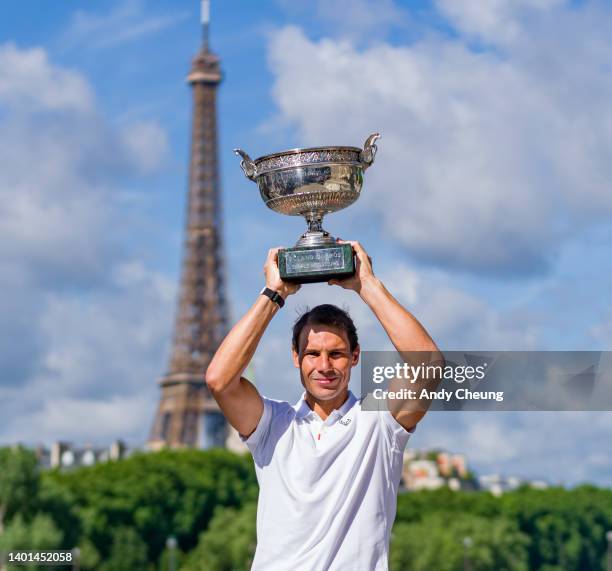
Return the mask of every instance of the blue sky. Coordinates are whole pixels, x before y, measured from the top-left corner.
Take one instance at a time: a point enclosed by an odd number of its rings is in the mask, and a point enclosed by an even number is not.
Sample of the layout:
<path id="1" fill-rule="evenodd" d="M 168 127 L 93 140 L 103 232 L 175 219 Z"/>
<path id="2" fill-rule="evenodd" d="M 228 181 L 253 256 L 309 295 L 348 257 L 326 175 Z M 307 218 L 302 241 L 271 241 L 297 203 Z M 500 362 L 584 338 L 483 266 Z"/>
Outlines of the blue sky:
<path id="1" fill-rule="evenodd" d="M 231 150 L 239 146 L 255 156 L 289 147 L 334 144 L 360 145 L 374 130 L 382 133 L 377 162 L 367 174 L 363 196 L 354 206 L 325 220 L 333 234 L 361 241 L 375 261 L 375 270 L 393 293 L 413 311 L 444 349 L 606 350 L 612 343 L 611 271 L 612 81 L 612 10 L 605 2 L 436 0 L 431 2 L 380 0 L 212 2 L 211 46 L 221 57 L 225 78 L 219 93 L 220 155 L 223 181 L 225 242 L 232 319 L 238 319 L 262 288 L 262 264 L 269 246 L 293 244 L 305 223 L 266 210 L 254 185 L 245 179 Z M 57 439 L 103 443 L 120 436 L 137 446 L 146 439 L 159 393 L 155 381 L 164 373 L 172 330 L 183 230 L 191 100 L 185 77 L 200 40 L 199 2 L 138 0 L 92 2 L 25 0 L 5 6 L 0 24 L 0 254 L 2 287 L 0 345 L 0 442 L 50 442 Z M 588 480 L 612 486 L 612 461 L 601 448 L 612 434 L 612 413 L 431 414 L 414 434 L 413 445 L 465 452 L 479 473 L 499 472 L 571 484 Z M 352 294 L 324 285 L 304 286 L 272 323 L 254 362 L 256 381 L 267 396 L 297 401 L 301 387 L 289 359 L 289 328 L 299 308 L 326 300 L 348 306 L 356 319 L 364 349 L 385 349 L 387 342 L 368 310 Z"/>

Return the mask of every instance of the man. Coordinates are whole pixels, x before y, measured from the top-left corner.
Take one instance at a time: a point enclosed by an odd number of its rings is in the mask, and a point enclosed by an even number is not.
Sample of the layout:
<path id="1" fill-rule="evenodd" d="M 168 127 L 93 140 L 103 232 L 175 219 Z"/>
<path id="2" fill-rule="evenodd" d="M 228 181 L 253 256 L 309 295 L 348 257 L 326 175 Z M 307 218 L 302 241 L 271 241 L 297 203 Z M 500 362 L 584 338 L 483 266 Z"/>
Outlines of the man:
<path id="1" fill-rule="evenodd" d="M 305 392 L 296 406 L 261 397 L 254 385 L 241 376 L 250 361 L 267 326 L 289 295 L 296 293 L 301 286 L 280 280 L 276 248 L 270 250 L 264 267 L 266 287 L 255 303 L 223 340 L 206 373 L 208 387 L 230 424 L 237 430 L 253 454 L 260 489 L 257 518 L 257 547 L 252 570 L 275 571 L 379 571 L 388 569 L 388 544 L 396 509 L 397 495 L 405 445 L 425 410 L 400 407 L 392 412 L 385 407 L 377 411 L 362 410 L 361 403 L 348 389 L 351 368 L 357 365 L 360 352 L 356 330 L 350 317 L 340 309 L 330 305 L 318 306 L 300 318 L 294 327 L 292 353 L 295 366 L 299 369 Z M 356 292 L 375 314 L 398 352 L 424 351 L 439 355 L 436 345 L 414 316 L 400 305 L 374 275 L 369 257 L 359 242 L 350 242 L 356 254 L 356 273 L 352 277 L 328 282 Z M 274 376 L 274 362 L 266 370 Z"/>

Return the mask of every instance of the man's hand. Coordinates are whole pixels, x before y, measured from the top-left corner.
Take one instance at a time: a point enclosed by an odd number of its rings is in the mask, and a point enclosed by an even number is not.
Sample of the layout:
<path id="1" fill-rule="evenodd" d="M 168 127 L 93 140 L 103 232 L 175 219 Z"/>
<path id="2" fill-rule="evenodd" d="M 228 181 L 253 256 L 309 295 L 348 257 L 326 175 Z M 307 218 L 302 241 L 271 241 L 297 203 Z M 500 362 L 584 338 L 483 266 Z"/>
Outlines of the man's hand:
<path id="1" fill-rule="evenodd" d="M 354 275 L 343 279 L 333 279 L 328 282 L 329 285 L 339 285 L 346 289 L 350 289 L 361 295 L 362 286 L 375 278 L 372 268 L 372 260 L 358 241 L 344 241 L 338 238 L 337 243 L 350 243 L 356 255 L 356 270 Z"/>
<path id="2" fill-rule="evenodd" d="M 278 264 L 278 252 L 281 248 L 277 247 L 269 250 L 267 258 L 264 266 L 265 282 L 266 287 L 277 292 L 285 299 L 290 295 L 296 293 L 302 285 L 281 280 Z"/>

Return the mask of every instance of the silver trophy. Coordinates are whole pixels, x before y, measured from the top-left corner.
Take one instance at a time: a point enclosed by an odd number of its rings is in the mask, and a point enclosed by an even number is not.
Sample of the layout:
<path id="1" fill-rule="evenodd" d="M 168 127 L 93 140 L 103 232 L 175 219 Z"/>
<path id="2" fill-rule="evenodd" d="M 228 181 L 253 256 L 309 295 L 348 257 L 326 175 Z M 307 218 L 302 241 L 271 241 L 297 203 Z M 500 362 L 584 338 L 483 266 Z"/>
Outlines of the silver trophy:
<path id="1" fill-rule="evenodd" d="M 340 210 L 350 205 L 358 199 L 363 185 L 363 173 L 373 163 L 377 150 L 376 141 L 381 137 L 377 132 L 366 139 L 363 149 L 355 147 L 321 147 L 289 150 L 264 156 L 253 160 L 242 149 L 235 149 L 235 154 L 242 156 L 241 167 L 247 177 L 258 184 L 261 196 L 267 206 L 276 212 L 288 215 L 305 217 L 309 229 L 299 238 L 295 247 L 279 250 L 278 264 L 282 279 L 301 283 L 326 281 L 330 279 L 350 276 L 356 271 L 351 244 L 339 244 L 321 225 L 325 214 Z"/>

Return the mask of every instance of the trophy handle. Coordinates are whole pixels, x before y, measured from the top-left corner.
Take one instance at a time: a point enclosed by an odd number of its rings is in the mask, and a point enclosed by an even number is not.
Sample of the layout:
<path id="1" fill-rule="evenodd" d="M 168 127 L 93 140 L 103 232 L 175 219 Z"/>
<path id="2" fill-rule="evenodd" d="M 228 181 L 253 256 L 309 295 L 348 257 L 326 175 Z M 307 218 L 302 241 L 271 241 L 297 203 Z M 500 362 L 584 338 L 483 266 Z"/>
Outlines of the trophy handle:
<path id="1" fill-rule="evenodd" d="M 254 162 L 247 153 L 240 149 L 234 149 L 235 154 L 240 156 L 242 159 L 240 165 L 243 171 L 247 178 L 251 180 L 255 181 L 257 175 L 257 171 L 256 166 Z"/>
<path id="2" fill-rule="evenodd" d="M 364 148 L 360 154 L 360 161 L 362 165 L 364 171 L 373 164 L 377 151 L 377 146 L 375 142 L 382 137 L 379 133 L 374 133 L 368 137 L 364 144 Z"/>

